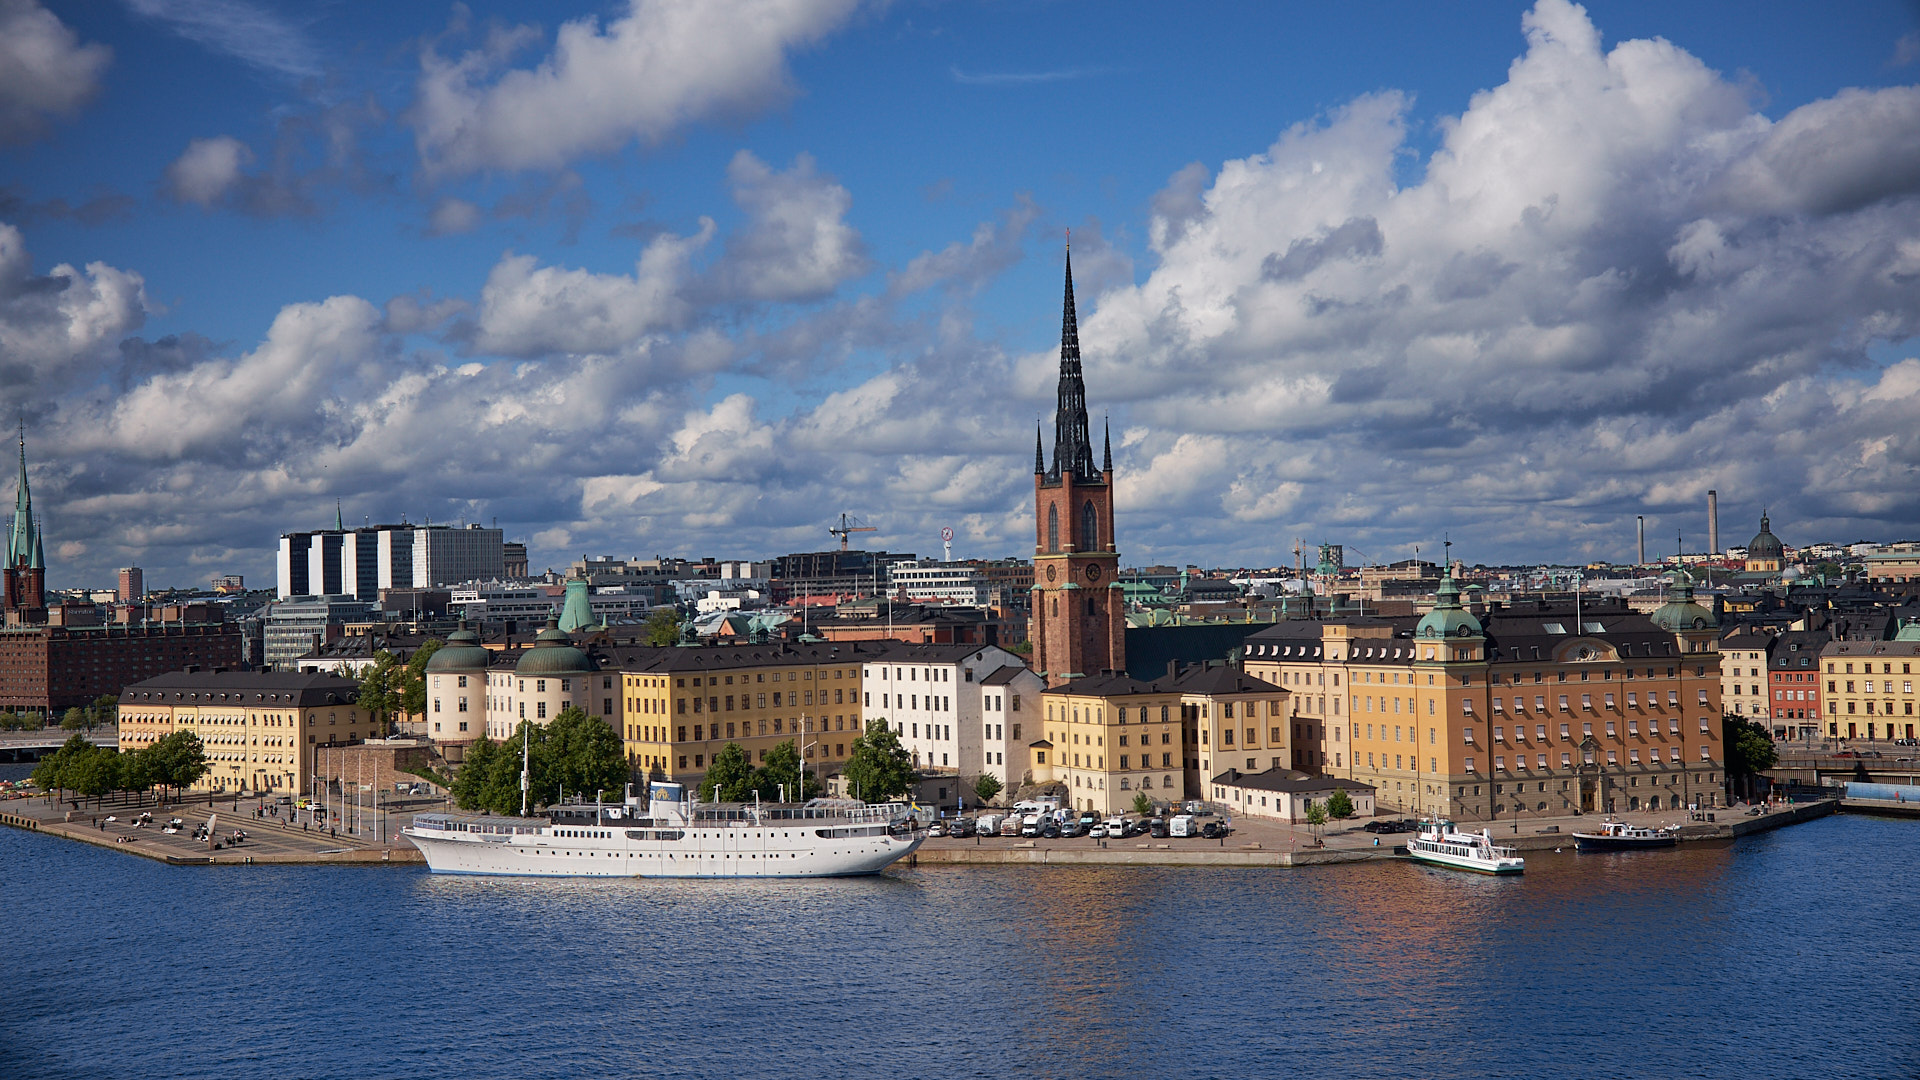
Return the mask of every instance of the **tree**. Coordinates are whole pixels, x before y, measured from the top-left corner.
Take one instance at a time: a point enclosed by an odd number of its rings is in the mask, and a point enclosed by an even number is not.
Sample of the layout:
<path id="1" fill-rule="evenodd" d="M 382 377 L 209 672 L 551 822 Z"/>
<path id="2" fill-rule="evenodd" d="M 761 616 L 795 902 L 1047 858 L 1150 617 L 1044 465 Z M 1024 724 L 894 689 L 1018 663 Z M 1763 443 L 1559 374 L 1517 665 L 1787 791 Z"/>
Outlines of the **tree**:
<path id="1" fill-rule="evenodd" d="M 982 804 L 990 803 L 1003 789 L 1003 785 L 997 778 L 990 774 L 983 774 L 975 781 L 974 792 Z"/>
<path id="2" fill-rule="evenodd" d="M 373 662 L 362 671 L 356 704 L 367 711 L 376 724 L 402 707 L 402 694 L 404 679 L 404 671 L 397 658 L 390 651 L 382 650 L 376 654 Z"/>
<path id="3" fill-rule="evenodd" d="M 1343 788 L 1336 787 L 1326 802 L 1326 811 L 1329 816 L 1335 819 L 1344 819 L 1352 816 L 1355 812 L 1355 808 L 1351 798 Z"/>
<path id="4" fill-rule="evenodd" d="M 154 782 L 180 791 L 190 787 L 207 773 L 210 768 L 202 741 L 193 732 L 183 729 L 173 731 L 140 751 L 147 776 Z"/>
<path id="5" fill-rule="evenodd" d="M 679 612 L 673 607 L 660 607 L 654 609 L 649 615 L 644 627 L 647 645 L 661 647 L 673 646 L 678 642 L 681 630 Z"/>
<path id="6" fill-rule="evenodd" d="M 1752 777 L 1772 767 L 1778 760 L 1777 750 L 1765 726 L 1731 715 L 1723 715 L 1723 745 L 1726 758 L 1726 771 L 1730 777 L 1739 779 L 1750 797 L 1752 793 Z"/>
<path id="7" fill-rule="evenodd" d="M 467 748 L 460 767 L 453 779 L 449 792 L 456 805 L 464 809 L 484 809 L 484 791 L 495 757 L 501 753 L 501 745 L 483 736 Z"/>
<path id="8" fill-rule="evenodd" d="M 823 784 L 813 772 L 804 770 L 795 742 L 788 740 L 769 750 L 762 764 L 752 775 L 748 795 L 756 792 L 763 801 L 777 801 L 784 795 L 788 800 L 803 801 L 817 796 L 823 791 Z"/>
<path id="9" fill-rule="evenodd" d="M 730 743 L 714 755 L 699 787 L 699 798 L 703 801 L 737 802 L 750 798 L 753 792 L 753 768 L 745 751 L 736 743 Z"/>
<path id="10" fill-rule="evenodd" d="M 883 802 L 911 791 L 913 780 L 912 758 L 901 745 L 897 736 L 885 721 L 876 719 L 868 723 L 865 733 L 853 741 L 851 753 L 842 773 L 854 787 L 858 797 L 869 802 Z"/>
<path id="11" fill-rule="evenodd" d="M 117 726 L 118 699 L 113 695 L 102 695 L 93 702 L 89 709 L 91 724 L 102 726 Z"/>
<path id="12" fill-rule="evenodd" d="M 1305 813 L 1305 820 L 1309 824 L 1311 833 L 1317 838 L 1328 819 L 1327 809 L 1324 804 L 1317 802 L 1310 802 Z"/>
<path id="13" fill-rule="evenodd" d="M 426 666 L 433 656 L 445 643 L 439 639 L 429 638 L 417 649 L 405 664 L 401 679 L 401 709 L 408 715 L 424 716 L 427 710 L 428 689 L 425 673 Z"/>
<path id="14" fill-rule="evenodd" d="M 553 784 L 558 791 L 578 792 L 583 799 L 601 792 L 616 800 L 624 797 L 624 788 L 632 776 L 621 737 L 606 723 L 592 717 L 577 707 L 566 708 L 547 726 L 542 744 L 543 779 Z"/>
<path id="15" fill-rule="evenodd" d="M 119 754 L 115 751 L 89 745 L 90 752 L 83 754 L 67 768 L 67 786 L 78 793 L 91 798 L 97 798 L 119 788 L 121 784 L 121 770 L 118 763 Z"/>
<path id="16" fill-rule="evenodd" d="M 63 730 L 72 731 L 79 731 L 90 728 L 87 715 L 85 710 L 77 706 L 69 708 L 64 714 L 61 726 Z"/>
<path id="17" fill-rule="evenodd" d="M 1151 815 L 1153 808 L 1152 799 L 1143 792 L 1136 792 L 1132 805 L 1133 812 L 1143 816 Z"/>
<path id="18" fill-rule="evenodd" d="M 44 756 L 32 773 L 33 782 L 43 790 L 48 791 L 68 790 L 73 787 L 69 773 L 81 758 L 95 749 L 83 735 L 74 734 L 54 753 Z"/>

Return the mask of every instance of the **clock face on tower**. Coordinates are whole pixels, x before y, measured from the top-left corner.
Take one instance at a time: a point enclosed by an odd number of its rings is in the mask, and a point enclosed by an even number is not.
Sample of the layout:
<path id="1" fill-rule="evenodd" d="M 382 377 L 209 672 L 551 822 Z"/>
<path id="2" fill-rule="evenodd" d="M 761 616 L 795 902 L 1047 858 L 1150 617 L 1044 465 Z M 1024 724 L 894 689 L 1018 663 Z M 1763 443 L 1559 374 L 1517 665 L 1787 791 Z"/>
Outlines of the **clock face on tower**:
<path id="1" fill-rule="evenodd" d="M 1086 577 L 1091 581 L 1097 581 L 1101 574 L 1101 570 L 1098 564 L 1087 565 L 1085 569 Z"/>
<path id="2" fill-rule="evenodd" d="M 1057 576 L 1057 568 L 1050 564 L 1046 570 L 1047 581 L 1051 582 L 1055 580 Z"/>

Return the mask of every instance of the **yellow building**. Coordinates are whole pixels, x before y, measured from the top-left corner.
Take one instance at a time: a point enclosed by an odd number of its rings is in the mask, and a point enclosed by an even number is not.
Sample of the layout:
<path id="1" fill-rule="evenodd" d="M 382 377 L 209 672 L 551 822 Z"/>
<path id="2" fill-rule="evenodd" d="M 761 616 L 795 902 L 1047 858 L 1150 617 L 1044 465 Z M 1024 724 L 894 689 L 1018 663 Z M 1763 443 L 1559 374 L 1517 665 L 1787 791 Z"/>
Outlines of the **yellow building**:
<path id="1" fill-rule="evenodd" d="M 1894 641 L 1832 642 L 1822 650 L 1821 661 L 1826 692 L 1827 734 L 1830 738 L 1876 740 L 1915 739 L 1920 717 L 1916 717 L 1915 666 L 1920 663 L 1920 622 L 1903 627 Z"/>
<path id="2" fill-rule="evenodd" d="M 119 739 L 121 752 L 136 752 L 177 730 L 190 730 L 203 742 L 210 768 L 193 790 L 251 794 L 292 793 L 304 790 L 313 773 L 314 750 L 383 736 L 371 719 L 355 705 L 358 683 L 329 674 L 190 671 L 168 673 L 125 687 L 119 699 Z"/>
<path id="3" fill-rule="evenodd" d="M 1246 639 L 1247 669 L 1303 688 L 1327 686 L 1326 739 L 1317 747 L 1303 747 L 1296 768 L 1359 780 L 1375 788 L 1380 809 L 1482 820 L 1507 816 L 1716 804 L 1724 777 L 1720 739 L 1721 674 L 1715 618 L 1680 584 L 1671 602 L 1647 617 L 1616 601 L 1530 602 L 1469 613 L 1450 574 L 1442 578 L 1435 608 L 1417 621 L 1369 618 L 1329 622 L 1321 627 L 1317 658 L 1307 631 L 1284 624 Z M 1309 749 L 1322 763 L 1308 768 Z"/>
<path id="4" fill-rule="evenodd" d="M 630 762 L 638 773 L 697 786 L 716 754 L 729 743 L 738 743 L 757 767 L 778 744 L 794 740 L 810 768 L 819 765 L 822 778 L 845 762 L 860 731 L 861 662 L 885 654 L 889 643 L 841 643 L 740 645 L 687 648 L 614 650 L 603 659 L 602 671 L 612 676 L 622 698 L 615 701 Z"/>
<path id="5" fill-rule="evenodd" d="M 1242 767 L 1259 770 L 1280 766 L 1288 757 L 1287 691 L 1230 666 L 1195 667 L 1149 682 L 1115 674 L 1076 679 L 1043 692 L 1043 738 L 1030 746 L 1030 778 L 1035 782 L 1062 782 L 1074 808 L 1107 814 L 1129 812 L 1138 793 L 1160 803 L 1179 802 L 1204 790 L 1202 779 L 1215 771 Z"/>

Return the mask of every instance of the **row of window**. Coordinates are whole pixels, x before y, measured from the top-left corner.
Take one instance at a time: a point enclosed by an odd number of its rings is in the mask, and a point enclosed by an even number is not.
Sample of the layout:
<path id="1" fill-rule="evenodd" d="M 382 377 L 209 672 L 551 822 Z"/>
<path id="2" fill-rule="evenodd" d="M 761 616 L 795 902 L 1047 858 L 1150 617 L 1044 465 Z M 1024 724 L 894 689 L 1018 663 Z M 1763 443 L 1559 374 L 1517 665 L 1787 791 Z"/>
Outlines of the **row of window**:
<path id="1" fill-rule="evenodd" d="M 724 711 L 729 712 L 769 708 L 768 693 L 759 693 L 755 695 L 732 695 L 685 698 L 677 698 L 676 712 L 683 715 L 689 712 L 688 701 L 692 703 L 691 713 Z M 802 704 L 811 705 L 828 705 L 825 689 L 818 692 L 818 701 L 813 691 L 787 692 L 783 703 L 783 692 L 773 692 L 771 708 L 796 708 Z M 833 690 L 833 704 L 846 704 L 844 688 Z"/>
<path id="2" fill-rule="evenodd" d="M 759 736 L 821 732 L 858 730 L 858 717 L 850 719 L 844 714 L 830 718 L 825 717 L 787 720 L 783 718 L 757 721 Z M 692 726 L 692 741 L 704 741 L 755 737 L 755 721 L 724 723 L 715 723 L 710 725 L 696 724 Z M 664 741 L 668 728 L 661 726 L 627 724 L 628 740 Z M 680 725 L 674 728 L 676 742 L 688 742 L 688 726 Z"/>

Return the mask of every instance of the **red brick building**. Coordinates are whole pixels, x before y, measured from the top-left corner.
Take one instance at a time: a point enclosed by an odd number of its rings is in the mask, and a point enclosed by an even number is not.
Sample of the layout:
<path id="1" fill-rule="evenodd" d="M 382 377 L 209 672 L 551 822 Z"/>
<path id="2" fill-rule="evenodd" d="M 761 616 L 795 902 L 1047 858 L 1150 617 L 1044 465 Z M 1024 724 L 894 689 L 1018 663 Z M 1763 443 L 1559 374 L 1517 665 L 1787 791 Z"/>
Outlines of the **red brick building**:
<path id="1" fill-rule="evenodd" d="M 9 626 L 0 630 L 0 708 L 20 712 L 59 712 L 74 706 L 83 706 L 103 696 L 116 696 L 129 684 L 189 667 L 238 669 L 241 663 L 241 637 L 238 625 L 226 623 L 182 623 L 80 627 L 42 626 Z"/>

